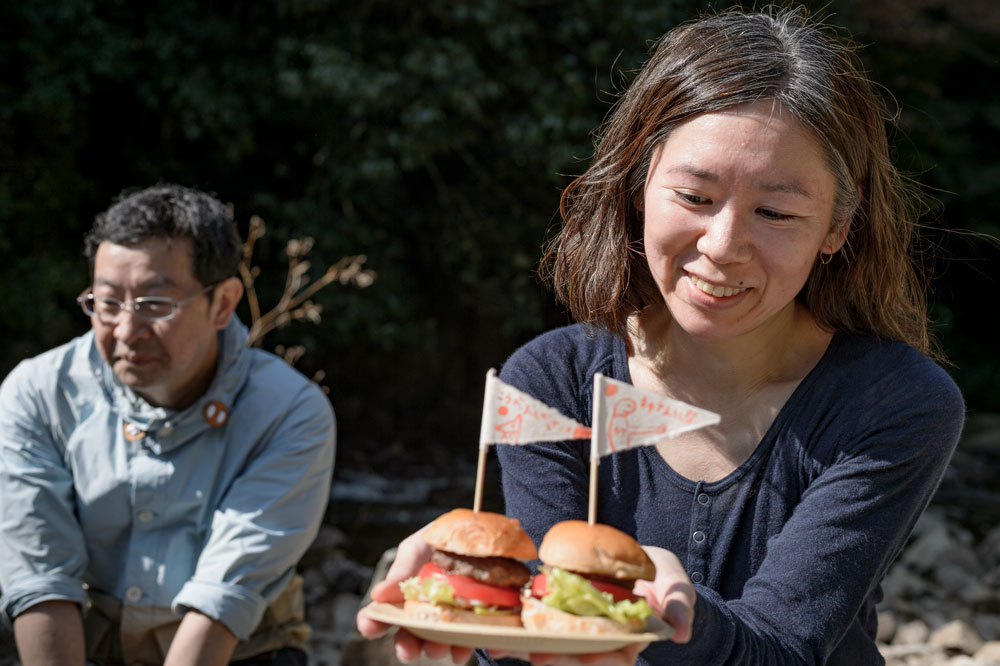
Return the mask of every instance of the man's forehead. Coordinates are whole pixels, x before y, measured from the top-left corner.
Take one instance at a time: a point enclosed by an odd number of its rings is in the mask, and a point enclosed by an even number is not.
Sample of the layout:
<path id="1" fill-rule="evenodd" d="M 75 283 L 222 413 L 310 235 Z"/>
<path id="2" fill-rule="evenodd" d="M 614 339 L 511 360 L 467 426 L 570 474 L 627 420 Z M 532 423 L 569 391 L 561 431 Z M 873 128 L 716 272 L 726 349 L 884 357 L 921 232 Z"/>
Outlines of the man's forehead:
<path id="1" fill-rule="evenodd" d="M 168 275 L 157 273 L 147 278 L 141 279 L 129 285 L 135 287 L 143 289 L 152 289 L 166 287 L 179 286 L 177 282 Z M 95 286 L 100 286 L 119 287 L 123 286 L 116 280 L 111 277 L 96 273 L 93 282 Z"/>
<path id="2" fill-rule="evenodd" d="M 122 286 L 121 281 L 126 280 L 129 286 L 149 288 L 185 285 L 195 279 L 190 239 L 184 238 L 150 237 L 133 243 L 101 242 L 94 257 L 94 285 Z"/>

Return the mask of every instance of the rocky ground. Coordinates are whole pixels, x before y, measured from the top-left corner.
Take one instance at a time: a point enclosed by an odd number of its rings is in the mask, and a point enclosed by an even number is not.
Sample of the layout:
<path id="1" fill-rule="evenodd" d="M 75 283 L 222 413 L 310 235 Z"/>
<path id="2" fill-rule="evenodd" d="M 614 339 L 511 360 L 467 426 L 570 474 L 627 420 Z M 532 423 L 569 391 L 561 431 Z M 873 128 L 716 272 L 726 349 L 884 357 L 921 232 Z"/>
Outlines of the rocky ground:
<path id="1" fill-rule="evenodd" d="M 1000 666 L 1000 415 L 971 415 L 964 437 L 932 506 L 918 524 L 911 541 L 886 578 L 879 619 L 879 647 L 889 666 Z M 353 620 L 373 579 L 378 579 L 392 556 L 387 550 L 409 531 L 451 507 L 471 504 L 474 470 L 458 468 L 448 477 L 389 479 L 377 475 L 345 472 L 337 481 L 328 521 L 300 567 L 306 582 L 309 621 L 314 628 L 310 666 L 392 666 L 397 664 L 389 640 L 365 641 L 358 638 Z M 17 664 L 7 633 L 0 630 L 0 666 Z M 487 487 L 486 497 L 496 497 Z"/>

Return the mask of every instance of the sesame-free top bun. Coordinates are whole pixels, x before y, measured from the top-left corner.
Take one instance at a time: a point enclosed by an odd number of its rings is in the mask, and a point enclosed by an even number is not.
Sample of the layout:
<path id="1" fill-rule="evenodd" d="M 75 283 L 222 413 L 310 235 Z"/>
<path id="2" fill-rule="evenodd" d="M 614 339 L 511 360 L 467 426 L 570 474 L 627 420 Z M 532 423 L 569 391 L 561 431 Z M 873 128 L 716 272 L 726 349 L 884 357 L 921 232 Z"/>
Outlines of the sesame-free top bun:
<path id="1" fill-rule="evenodd" d="M 537 558 L 537 549 L 517 519 L 508 518 L 502 514 L 459 508 L 441 515 L 424 530 L 423 537 L 426 542 L 437 549 L 472 557 L 503 557 L 521 560 L 531 560 Z"/>
<path id="2" fill-rule="evenodd" d="M 633 537 L 613 527 L 603 524 L 590 524 L 586 521 L 572 520 L 557 523 L 547 532 L 539 548 L 539 557 L 544 564 L 583 574 L 594 575 L 626 580 L 642 579 L 651 580 L 655 579 L 655 565 Z"/>

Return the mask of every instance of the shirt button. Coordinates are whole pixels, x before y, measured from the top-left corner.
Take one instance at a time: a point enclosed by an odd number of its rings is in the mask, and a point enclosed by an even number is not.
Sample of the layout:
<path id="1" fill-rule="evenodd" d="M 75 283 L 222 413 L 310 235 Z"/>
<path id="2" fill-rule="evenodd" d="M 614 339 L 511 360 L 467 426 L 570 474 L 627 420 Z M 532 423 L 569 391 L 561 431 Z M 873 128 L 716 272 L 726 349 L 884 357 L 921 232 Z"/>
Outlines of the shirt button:
<path id="1" fill-rule="evenodd" d="M 172 424 L 168 422 L 163 425 L 158 431 L 158 435 L 166 437 L 171 435 L 174 430 L 174 428 Z"/>
<path id="2" fill-rule="evenodd" d="M 697 543 L 701 543 L 706 540 L 706 535 L 701 531 L 695 531 L 692 535 L 692 539 Z"/>
<path id="3" fill-rule="evenodd" d="M 150 522 L 155 516 L 154 511 L 148 510 L 143 510 L 138 513 L 138 519 L 142 522 Z"/>
<path id="4" fill-rule="evenodd" d="M 704 581 L 704 575 L 700 572 L 696 571 L 691 574 L 691 581 L 694 583 L 699 584 Z"/>
<path id="5" fill-rule="evenodd" d="M 142 589 L 136 586 L 132 586 L 127 589 L 125 595 L 127 600 L 131 602 L 138 602 L 142 597 L 143 594 Z"/>
<path id="6" fill-rule="evenodd" d="M 697 497 L 698 503 L 706 507 L 710 502 L 710 496 L 704 493 L 700 493 Z"/>

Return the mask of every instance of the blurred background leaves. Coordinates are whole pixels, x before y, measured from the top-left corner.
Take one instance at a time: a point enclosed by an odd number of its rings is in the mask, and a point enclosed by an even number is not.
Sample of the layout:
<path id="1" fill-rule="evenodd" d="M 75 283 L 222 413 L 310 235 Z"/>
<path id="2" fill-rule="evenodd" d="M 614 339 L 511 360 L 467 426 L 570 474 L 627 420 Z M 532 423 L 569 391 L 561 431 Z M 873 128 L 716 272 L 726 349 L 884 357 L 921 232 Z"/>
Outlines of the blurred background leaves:
<path id="1" fill-rule="evenodd" d="M 430 470 L 453 459 L 474 461 L 484 375 L 530 336 L 568 320 L 533 275 L 542 244 L 556 222 L 559 190 L 586 167 L 594 130 L 659 34 L 712 4 L 677 0 L 457 0 L 395 1 L 277 0 L 268 3 L 180 0 L 50 0 L 44 3 L 2 3 L 0 18 L 0 375 L 19 361 L 87 329 L 72 300 L 88 283 L 81 241 L 94 216 L 123 190 L 168 180 L 209 190 L 233 206 L 244 236 L 254 214 L 267 221 L 268 233 L 254 249 L 257 294 L 264 309 L 281 297 L 290 239 L 314 238 L 310 258 L 317 275 L 344 256 L 362 254 L 379 279 L 363 290 L 335 283 L 312 296 L 323 309 L 320 323 L 295 322 L 270 334 L 264 346 L 305 347 L 297 366 L 310 377 L 322 370 L 341 424 L 339 464 L 363 469 L 392 464 Z M 971 409 L 1000 411 L 996 246 L 958 230 L 997 234 L 1000 126 L 1000 21 L 991 0 L 831 0 L 811 6 L 853 34 L 875 79 L 892 92 L 899 109 L 899 129 L 892 134 L 897 164 L 924 184 L 937 203 L 926 217 L 928 240 L 937 244 L 932 312 Z"/>

